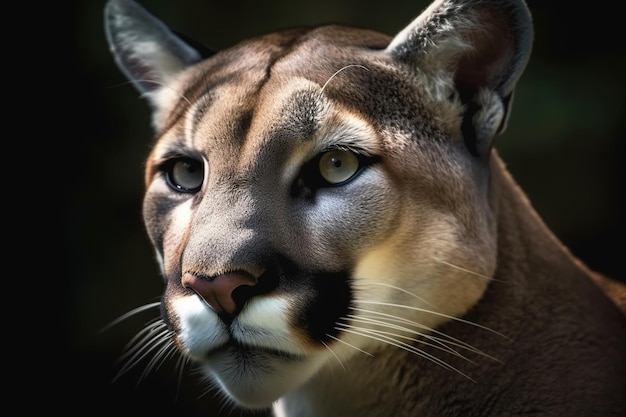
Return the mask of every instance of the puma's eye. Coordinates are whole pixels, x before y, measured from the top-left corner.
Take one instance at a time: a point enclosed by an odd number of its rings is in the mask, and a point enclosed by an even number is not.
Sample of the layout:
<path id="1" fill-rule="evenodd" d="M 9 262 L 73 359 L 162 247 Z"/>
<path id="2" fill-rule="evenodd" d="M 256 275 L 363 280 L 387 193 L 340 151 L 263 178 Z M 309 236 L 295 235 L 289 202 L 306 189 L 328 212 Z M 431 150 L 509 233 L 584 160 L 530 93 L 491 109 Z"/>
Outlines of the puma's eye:
<path id="1" fill-rule="evenodd" d="M 176 191 L 188 193 L 195 193 L 200 189 L 204 180 L 204 170 L 202 161 L 185 157 L 170 160 L 164 171 L 168 184 Z"/>
<path id="2" fill-rule="evenodd" d="M 317 191 L 325 188 L 343 186 L 355 179 L 366 169 L 379 161 L 379 157 L 367 153 L 361 150 L 349 150 L 331 149 L 319 154 L 303 166 L 299 176 L 293 183 L 290 193 L 293 197 L 302 196 L 308 199 L 313 199 Z"/>
<path id="3" fill-rule="evenodd" d="M 319 160 L 319 172 L 324 180 L 333 185 L 340 184 L 348 180 L 358 172 L 360 164 L 357 156 L 351 152 L 336 150 L 324 153 Z"/>

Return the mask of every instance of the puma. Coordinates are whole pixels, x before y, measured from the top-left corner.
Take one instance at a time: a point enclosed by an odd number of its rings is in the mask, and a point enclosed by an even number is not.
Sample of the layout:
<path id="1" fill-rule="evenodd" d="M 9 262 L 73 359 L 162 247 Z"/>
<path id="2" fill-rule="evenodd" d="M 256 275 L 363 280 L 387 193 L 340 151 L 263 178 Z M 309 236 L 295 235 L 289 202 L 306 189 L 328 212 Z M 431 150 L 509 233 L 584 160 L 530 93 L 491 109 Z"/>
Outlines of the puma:
<path id="1" fill-rule="evenodd" d="M 146 161 L 143 217 L 165 279 L 160 321 L 144 329 L 146 341 L 134 348 L 141 354 L 168 355 L 174 350 L 197 366 L 233 406 L 291 417 L 422 416 L 625 416 L 626 408 L 626 290 L 620 282 L 599 276 L 577 259 L 547 228 L 505 167 L 494 146 L 494 138 L 505 131 L 514 91 L 531 53 L 533 30 L 529 11 L 523 0 L 437 0 L 393 37 L 362 29 L 334 26 L 284 30 L 244 41 L 217 53 L 172 30 L 132 0 L 109 0 L 105 7 L 105 32 L 116 63 L 150 105 L 156 139 Z"/>

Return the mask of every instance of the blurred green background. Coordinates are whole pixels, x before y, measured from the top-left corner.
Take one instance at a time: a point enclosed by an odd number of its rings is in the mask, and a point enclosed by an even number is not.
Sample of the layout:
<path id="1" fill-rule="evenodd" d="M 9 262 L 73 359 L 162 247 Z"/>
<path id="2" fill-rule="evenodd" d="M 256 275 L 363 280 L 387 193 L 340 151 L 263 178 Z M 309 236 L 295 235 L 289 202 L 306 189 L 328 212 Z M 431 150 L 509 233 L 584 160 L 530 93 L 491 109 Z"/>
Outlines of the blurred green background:
<path id="1" fill-rule="evenodd" d="M 53 280 L 55 292 L 49 295 L 45 320 L 25 336 L 40 341 L 28 344 L 36 350 L 35 355 L 21 360 L 19 376 L 14 377 L 14 397 L 21 404 L 17 415 L 110 416 L 134 415 L 219 416 L 246 416 L 215 397 L 188 367 L 182 377 L 176 372 L 174 360 L 166 361 L 161 368 L 142 376 L 147 360 L 112 383 L 120 368 L 116 363 L 126 344 L 143 325 L 159 313 L 154 309 L 104 331 L 100 330 L 125 312 L 158 299 L 163 286 L 140 216 L 143 187 L 143 164 L 152 136 L 147 105 L 116 68 L 105 43 L 102 21 L 103 1 L 69 1 L 55 7 L 52 32 L 41 31 L 40 48 L 60 48 L 54 59 L 39 64 L 59 69 L 53 83 L 71 104 L 52 110 L 63 130 L 54 165 L 63 178 L 64 205 L 55 221 L 54 248 L 63 253 L 56 257 L 62 278 Z M 532 59 L 518 86 L 508 130 L 497 142 L 497 148 L 541 215 L 572 251 L 594 268 L 623 280 L 624 224 L 624 166 L 626 130 L 626 57 L 621 17 L 605 4 L 601 9 L 589 2 L 531 0 L 528 4 L 534 16 L 536 36 Z M 145 0 L 141 3 L 175 28 L 215 48 L 225 48 L 243 38 L 290 26 L 338 23 L 375 29 L 393 35 L 426 8 L 428 1 L 312 0 L 241 1 L 215 2 L 204 0 Z"/>

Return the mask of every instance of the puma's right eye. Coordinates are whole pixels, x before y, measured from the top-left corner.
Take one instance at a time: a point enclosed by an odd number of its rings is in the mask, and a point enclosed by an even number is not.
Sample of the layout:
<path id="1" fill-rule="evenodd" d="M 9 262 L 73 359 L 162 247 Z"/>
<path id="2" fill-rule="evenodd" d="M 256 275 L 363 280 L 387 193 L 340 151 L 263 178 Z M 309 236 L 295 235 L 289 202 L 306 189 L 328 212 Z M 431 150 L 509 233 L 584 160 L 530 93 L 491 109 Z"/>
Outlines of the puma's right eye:
<path id="1" fill-rule="evenodd" d="M 165 166 L 163 171 L 167 182 L 170 187 L 176 191 L 187 193 L 194 193 L 200 190 L 204 180 L 204 169 L 203 162 L 198 160 L 187 157 L 180 157 L 169 161 Z"/>
<path id="2" fill-rule="evenodd" d="M 300 174 L 294 182 L 290 192 L 292 196 L 304 196 L 309 199 L 319 190 L 324 188 L 341 187 L 349 183 L 360 175 L 360 173 L 379 160 L 376 156 L 357 150 L 330 149 L 319 154 L 311 160 L 303 165 Z"/>
<path id="3" fill-rule="evenodd" d="M 319 168 L 320 174 L 324 180 L 333 185 L 341 184 L 354 176 L 358 171 L 360 166 L 360 162 L 357 156 L 351 152 L 336 150 L 322 154 L 319 160 Z"/>

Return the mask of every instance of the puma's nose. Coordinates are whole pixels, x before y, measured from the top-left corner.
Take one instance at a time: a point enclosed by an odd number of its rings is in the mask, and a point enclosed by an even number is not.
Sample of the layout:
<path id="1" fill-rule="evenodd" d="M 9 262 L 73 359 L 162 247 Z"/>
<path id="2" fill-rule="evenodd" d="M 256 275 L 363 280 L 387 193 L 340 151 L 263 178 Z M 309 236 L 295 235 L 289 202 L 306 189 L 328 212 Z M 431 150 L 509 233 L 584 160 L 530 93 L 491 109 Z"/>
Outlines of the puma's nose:
<path id="1" fill-rule="evenodd" d="M 236 271 L 212 277 L 200 276 L 186 272 L 182 277 L 182 283 L 183 287 L 191 289 L 200 297 L 218 314 L 222 316 L 233 317 L 238 313 L 248 296 L 240 297 L 234 294 L 235 290 L 243 286 L 251 287 L 256 284 L 256 279 L 251 275 L 243 271 Z M 242 291 L 243 295 L 248 291 Z"/>

